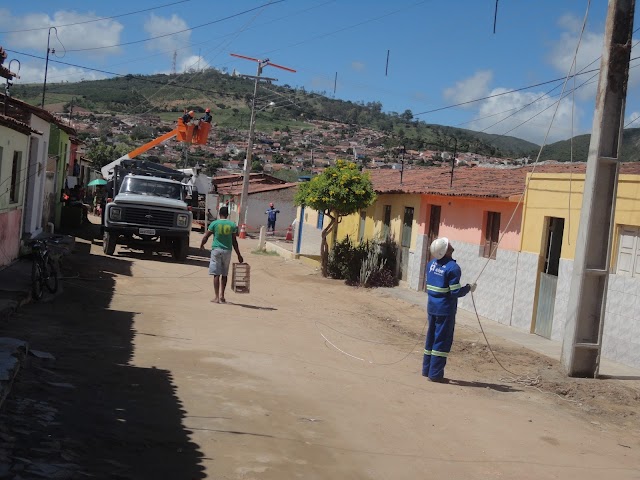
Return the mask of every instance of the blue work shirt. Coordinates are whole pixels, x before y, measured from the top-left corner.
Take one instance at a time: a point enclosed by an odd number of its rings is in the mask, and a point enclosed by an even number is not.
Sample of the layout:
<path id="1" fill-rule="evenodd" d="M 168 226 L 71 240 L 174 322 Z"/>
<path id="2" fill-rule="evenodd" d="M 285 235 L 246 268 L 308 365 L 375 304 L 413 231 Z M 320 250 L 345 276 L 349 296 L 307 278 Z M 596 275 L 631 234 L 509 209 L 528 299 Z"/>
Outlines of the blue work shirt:
<path id="1" fill-rule="evenodd" d="M 471 290 L 468 285 L 463 286 L 460 284 L 461 276 L 461 269 L 451 257 L 444 257 L 439 260 L 432 260 L 428 265 L 425 273 L 426 281 L 426 288 L 428 295 L 428 302 L 427 309 L 429 315 L 448 316 L 457 314 L 457 299 L 466 295 Z"/>
<path id="2" fill-rule="evenodd" d="M 270 209 L 265 212 L 268 216 L 268 220 L 272 222 L 275 222 L 277 213 L 280 213 L 279 210 L 274 209 Z"/>

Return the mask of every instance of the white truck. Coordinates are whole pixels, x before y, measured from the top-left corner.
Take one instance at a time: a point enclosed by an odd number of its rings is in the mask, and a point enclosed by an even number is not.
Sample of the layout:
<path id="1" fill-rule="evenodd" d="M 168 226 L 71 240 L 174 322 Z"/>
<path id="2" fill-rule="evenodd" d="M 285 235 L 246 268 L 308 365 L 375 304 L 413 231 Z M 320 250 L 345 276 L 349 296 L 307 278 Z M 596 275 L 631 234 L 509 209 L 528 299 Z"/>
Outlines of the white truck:
<path id="1" fill-rule="evenodd" d="M 113 191 L 113 198 L 105 206 L 103 218 L 103 249 L 106 255 L 113 255 L 118 244 L 148 251 L 169 251 L 177 261 L 185 261 L 189 246 L 189 236 L 192 225 L 192 214 L 185 200 L 185 185 L 181 182 L 187 177 L 185 173 L 150 162 L 137 160 L 119 159 L 118 164 L 108 166 L 110 170 L 104 171 L 103 176 L 108 179 L 107 189 Z"/>

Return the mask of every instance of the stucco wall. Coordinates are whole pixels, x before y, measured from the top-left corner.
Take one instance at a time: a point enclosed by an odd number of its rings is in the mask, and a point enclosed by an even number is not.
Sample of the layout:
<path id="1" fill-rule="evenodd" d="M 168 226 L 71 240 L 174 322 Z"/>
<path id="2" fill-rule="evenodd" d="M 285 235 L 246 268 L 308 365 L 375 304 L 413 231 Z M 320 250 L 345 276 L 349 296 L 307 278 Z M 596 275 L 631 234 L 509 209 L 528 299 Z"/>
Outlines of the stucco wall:
<path id="1" fill-rule="evenodd" d="M 29 165 L 27 183 L 27 188 L 28 196 L 25 200 L 25 208 L 23 230 L 24 233 L 33 237 L 38 235 L 42 230 L 42 217 L 44 201 L 44 193 L 46 173 L 46 166 L 50 136 L 50 124 L 36 116 L 32 114 L 31 119 L 31 127 L 43 133 L 40 135 L 32 135 L 31 139 L 33 146 L 29 153 Z"/>
<path id="2" fill-rule="evenodd" d="M 429 214 L 430 205 L 441 205 L 441 220 L 439 232 L 439 236 L 476 245 L 477 250 L 484 241 L 484 228 L 486 220 L 486 212 L 492 211 L 500 213 L 500 235 L 504 235 L 500 244 L 500 249 L 516 251 L 520 248 L 520 234 L 522 214 L 522 207 L 520 206 L 514 216 L 514 210 L 518 202 L 479 198 L 474 199 L 426 195 L 427 205 L 425 216 Z M 513 220 L 509 223 L 513 215 Z"/>
<path id="3" fill-rule="evenodd" d="M 11 210 L 0 212 L 0 267 L 5 266 L 9 264 L 18 257 L 20 248 L 22 208 L 17 208 Z"/>
<path id="4" fill-rule="evenodd" d="M 281 210 L 277 216 L 276 227 L 276 232 L 280 234 L 285 234 L 288 227 L 296 217 L 297 207 L 295 207 L 293 201 L 297 188 L 293 187 L 285 189 L 251 194 L 249 198 L 247 215 L 248 231 L 255 231 L 259 230 L 261 226 L 267 226 L 267 215 L 264 213 L 269 209 L 269 205 L 272 201 L 276 209 Z"/>

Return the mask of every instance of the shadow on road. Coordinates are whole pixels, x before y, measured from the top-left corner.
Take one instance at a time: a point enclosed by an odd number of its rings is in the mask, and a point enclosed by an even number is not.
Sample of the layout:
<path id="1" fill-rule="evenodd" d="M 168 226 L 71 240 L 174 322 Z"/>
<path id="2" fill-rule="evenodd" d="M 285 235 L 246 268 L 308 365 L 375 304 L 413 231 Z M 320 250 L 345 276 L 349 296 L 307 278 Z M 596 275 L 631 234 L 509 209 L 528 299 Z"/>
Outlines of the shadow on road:
<path id="1" fill-rule="evenodd" d="M 468 387 L 483 388 L 493 390 L 498 392 L 507 393 L 517 392 L 522 391 L 508 385 L 489 383 L 474 381 L 467 381 L 461 380 L 449 379 L 446 383 L 457 386 Z"/>
<path id="2" fill-rule="evenodd" d="M 3 335 L 21 338 L 29 342 L 31 348 L 52 353 L 56 361 L 32 358 L 19 376 L 5 410 L 0 416 L 0 424 L 12 430 L 12 422 L 20 422 L 20 430 L 13 433 L 17 439 L 12 457 L 28 459 L 33 463 L 24 463 L 25 472 L 40 462 L 55 464 L 73 464 L 76 472 L 86 472 L 90 478 L 149 479 L 203 479 L 202 455 L 197 445 L 190 441 L 188 430 L 183 425 L 185 414 L 170 373 L 163 369 L 138 367 L 130 364 L 134 350 L 134 312 L 112 309 L 117 274 L 131 275 L 131 261 L 121 258 L 96 256 L 81 248 L 79 252 L 69 257 L 67 267 L 78 272 L 82 278 L 101 278 L 101 282 L 87 286 L 79 282 L 65 282 L 63 294 L 50 304 L 34 304 L 26 307 L 4 329 Z M 49 418 L 31 418 L 25 410 L 25 401 L 29 405 L 46 404 L 56 414 Z"/>
<path id="3" fill-rule="evenodd" d="M 277 308 L 271 307 L 265 307 L 253 305 L 238 303 L 227 300 L 226 303 L 228 305 L 238 306 L 244 308 L 257 310 L 276 311 L 277 311 Z"/>

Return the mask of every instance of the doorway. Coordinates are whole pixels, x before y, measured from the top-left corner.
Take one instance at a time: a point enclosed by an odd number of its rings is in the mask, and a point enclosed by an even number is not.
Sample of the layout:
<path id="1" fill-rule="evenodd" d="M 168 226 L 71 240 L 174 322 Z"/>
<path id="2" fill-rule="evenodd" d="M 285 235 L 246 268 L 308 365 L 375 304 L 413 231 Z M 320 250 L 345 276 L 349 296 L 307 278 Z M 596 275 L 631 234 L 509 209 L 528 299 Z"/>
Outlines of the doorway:
<path id="1" fill-rule="evenodd" d="M 548 217 L 546 221 L 545 236 L 544 260 L 541 264 L 541 270 L 539 271 L 538 292 L 536 308 L 536 316 L 535 320 L 534 333 L 545 338 L 551 338 L 552 329 L 560 259 L 562 246 L 564 227 L 564 218 Z"/>
<path id="2" fill-rule="evenodd" d="M 404 212 L 401 240 L 401 280 L 406 281 L 408 277 L 409 252 L 411 243 L 414 209 L 413 207 L 405 207 Z"/>

